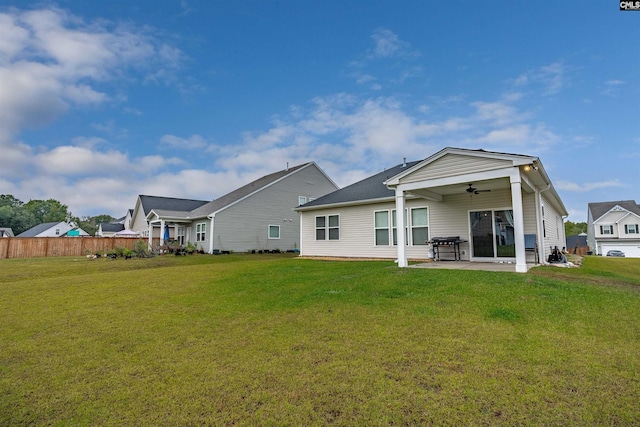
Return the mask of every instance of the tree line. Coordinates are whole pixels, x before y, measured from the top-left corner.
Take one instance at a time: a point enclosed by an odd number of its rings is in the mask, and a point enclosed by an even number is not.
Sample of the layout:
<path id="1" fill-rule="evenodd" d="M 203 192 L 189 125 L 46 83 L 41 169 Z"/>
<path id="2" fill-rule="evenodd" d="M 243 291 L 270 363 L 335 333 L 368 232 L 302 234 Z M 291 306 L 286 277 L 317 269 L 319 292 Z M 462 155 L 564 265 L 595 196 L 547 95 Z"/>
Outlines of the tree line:
<path id="1" fill-rule="evenodd" d="M 115 221 L 115 218 L 109 215 L 103 215 L 79 217 L 74 216 L 69 210 L 68 206 L 55 199 L 41 200 L 30 200 L 27 204 L 11 195 L 0 195 L 0 227 L 4 227 L 11 228 L 15 235 L 17 235 L 39 224 L 53 222 L 66 222 L 75 224 L 91 235 L 95 235 L 98 229 L 99 224 Z"/>

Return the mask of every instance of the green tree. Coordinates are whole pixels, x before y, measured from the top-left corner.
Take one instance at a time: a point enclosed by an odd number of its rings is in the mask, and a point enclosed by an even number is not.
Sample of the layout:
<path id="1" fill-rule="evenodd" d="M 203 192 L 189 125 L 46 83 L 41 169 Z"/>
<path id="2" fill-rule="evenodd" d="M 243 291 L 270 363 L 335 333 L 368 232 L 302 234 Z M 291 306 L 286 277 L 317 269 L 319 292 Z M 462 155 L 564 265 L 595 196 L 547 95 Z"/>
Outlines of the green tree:
<path id="1" fill-rule="evenodd" d="M 46 200 L 31 200 L 23 206 L 32 213 L 36 220 L 36 224 L 54 222 L 71 221 L 73 218 L 66 205 L 64 205 L 60 202 L 54 199 L 50 199 Z"/>
<path id="2" fill-rule="evenodd" d="M 16 236 L 37 224 L 35 218 L 31 212 L 26 209 L 23 202 L 11 195 L 0 195 L 0 227 L 10 227 Z"/>
<path id="3" fill-rule="evenodd" d="M 575 223 L 571 221 L 567 221 L 564 223 L 565 231 L 565 235 L 568 236 L 577 235 L 581 233 L 586 233 L 587 231 L 587 223 L 585 222 L 579 222 Z"/>

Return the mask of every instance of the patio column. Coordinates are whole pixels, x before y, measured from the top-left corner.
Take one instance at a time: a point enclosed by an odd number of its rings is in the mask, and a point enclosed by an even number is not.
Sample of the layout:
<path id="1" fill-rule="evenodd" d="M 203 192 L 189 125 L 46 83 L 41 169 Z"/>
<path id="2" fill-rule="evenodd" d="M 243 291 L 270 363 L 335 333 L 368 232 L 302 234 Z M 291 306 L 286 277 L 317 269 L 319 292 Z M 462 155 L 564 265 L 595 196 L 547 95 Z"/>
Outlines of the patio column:
<path id="1" fill-rule="evenodd" d="M 151 222 L 149 222 L 148 227 L 148 243 L 149 249 L 152 249 L 152 244 L 153 226 Z"/>
<path id="2" fill-rule="evenodd" d="M 160 225 L 160 246 L 163 246 L 164 244 L 164 235 L 165 221 L 162 219 L 161 218 Z"/>
<path id="3" fill-rule="evenodd" d="M 407 267 L 408 265 L 406 254 L 405 229 L 405 217 L 404 213 L 405 207 L 405 198 L 404 191 L 396 186 L 395 192 L 396 206 L 397 239 L 397 259 L 398 267 Z"/>
<path id="4" fill-rule="evenodd" d="M 518 172 L 510 177 L 513 214 L 516 263 L 516 272 L 527 272 L 526 257 L 524 237 L 524 226 L 522 194 L 520 176 Z"/>

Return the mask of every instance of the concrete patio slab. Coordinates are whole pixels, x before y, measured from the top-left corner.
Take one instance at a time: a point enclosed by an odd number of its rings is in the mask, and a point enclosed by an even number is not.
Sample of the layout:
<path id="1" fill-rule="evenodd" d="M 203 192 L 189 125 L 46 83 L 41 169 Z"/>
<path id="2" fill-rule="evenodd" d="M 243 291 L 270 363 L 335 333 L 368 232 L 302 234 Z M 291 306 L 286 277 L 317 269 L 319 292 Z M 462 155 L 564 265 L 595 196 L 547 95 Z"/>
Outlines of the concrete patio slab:
<path id="1" fill-rule="evenodd" d="M 466 261 L 436 261 L 432 262 L 428 262 L 409 265 L 409 268 L 420 268 L 464 270 L 500 271 L 511 272 L 515 272 L 515 263 L 472 262 Z M 536 266 L 533 264 L 527 264 L 527 270 L 528 270 Z"/>

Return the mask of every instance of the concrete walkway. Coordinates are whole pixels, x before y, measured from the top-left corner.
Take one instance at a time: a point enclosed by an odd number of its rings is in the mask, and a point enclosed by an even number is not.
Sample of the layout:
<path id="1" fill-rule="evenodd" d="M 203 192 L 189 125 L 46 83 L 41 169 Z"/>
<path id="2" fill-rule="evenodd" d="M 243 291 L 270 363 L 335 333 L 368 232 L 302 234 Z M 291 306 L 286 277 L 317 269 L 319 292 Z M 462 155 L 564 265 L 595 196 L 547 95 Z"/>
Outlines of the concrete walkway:
<path id="1" fill-rule="evenodd" d="M 415 264 L 408 266 L 411 268 L 452 269 L 457 270 L 472 270 L 495 271 L 515 272 L 515 263 L 472 262 L 466 261 L 435 261 L 433 262 L 428 262 Z M 527 264 L 527 268 L 528 270 L 536 266 L 533 264 Z"/>

